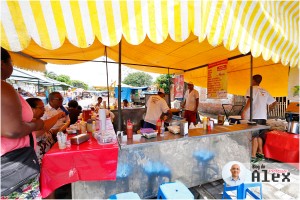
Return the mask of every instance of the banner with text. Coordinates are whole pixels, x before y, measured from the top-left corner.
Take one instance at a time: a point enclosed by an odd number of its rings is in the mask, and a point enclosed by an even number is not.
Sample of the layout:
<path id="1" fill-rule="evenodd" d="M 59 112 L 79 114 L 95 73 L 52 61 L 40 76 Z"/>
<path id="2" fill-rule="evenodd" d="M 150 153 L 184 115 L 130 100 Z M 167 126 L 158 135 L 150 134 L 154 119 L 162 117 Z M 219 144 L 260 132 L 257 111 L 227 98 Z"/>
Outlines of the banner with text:
<path id="1" fill-rule="evenodd" d="M 182 75 L 176 75 L 174 79 L 174 94 L 175 98 L 183 98 L 184 86 L 184 76 Z"/>
<path id="2" fill-rule="evenodd" d="M 222 99 L 227 98 L 227 68 L 228 60 L 224 60 L 214 63 L 208 65 L 207 87 L 207 98 L 218 99 Z"/>

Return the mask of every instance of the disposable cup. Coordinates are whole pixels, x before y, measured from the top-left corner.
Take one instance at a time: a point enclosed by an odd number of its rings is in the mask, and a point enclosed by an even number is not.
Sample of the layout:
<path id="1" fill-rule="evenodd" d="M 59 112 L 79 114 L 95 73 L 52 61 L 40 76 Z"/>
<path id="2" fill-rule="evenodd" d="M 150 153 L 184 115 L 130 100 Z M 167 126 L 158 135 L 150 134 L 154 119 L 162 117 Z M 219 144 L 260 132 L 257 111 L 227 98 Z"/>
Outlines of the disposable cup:
<path id="1" fill-rule="evenodd" d="M 66 148 L 66 144 L 67 143 L 63 142 L 58 141 L 58 145 L 59 149 L 65 149 Z"/>

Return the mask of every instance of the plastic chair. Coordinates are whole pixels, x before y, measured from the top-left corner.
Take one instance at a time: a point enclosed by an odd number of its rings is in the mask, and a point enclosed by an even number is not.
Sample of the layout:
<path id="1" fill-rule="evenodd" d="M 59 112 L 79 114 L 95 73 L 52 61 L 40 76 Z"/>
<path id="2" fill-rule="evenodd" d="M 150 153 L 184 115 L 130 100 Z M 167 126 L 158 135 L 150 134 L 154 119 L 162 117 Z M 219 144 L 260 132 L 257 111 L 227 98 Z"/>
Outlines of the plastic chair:
<path id="1" fill-rule="evenodd" d="M 140 198 L 138 194 L 133 192 L 128 192 L 124 193 L 116 194 L 110 196 L 108 200 L 119 199 L 135 199 L 140 200 Z"/>
<path id="2" fill-rule="evenodd" d="M 232 199 L 230 195 L 226 192 L 231 191 L 237 191 L 237 199 L 244 200 L 242 199 L 246 199 L 247 195 L 248 194 L 255 199 L 262 199 L 262 183 L 258 182 L 260 183 L 243 183 L 237 186 L 227 186 L 226 183 L 224 183 L 222 199 Z M 259 187 L 260 189 L 260 195 L 258 196 L 253 192 L 249 189 L 254 187 Z"/>
<path id="3" fill-rule="evenodd" d="M 262 199 L 262 183 L 260 182 L 256 183 L 244 183 L 239 186 L 239 188 L 237 198 L 240 199 L 246 199 L 247 195 L 248 194 L 255 199 Z M 260 189 L 260 193 L 258 197 L 255 193 L 250 190 L 250 188 L 255 188 L 253 187 L 259 187 Z"/>
<path id="4" fill-rule="evenodd" d="M 201 150 L 199 151 L 194 152 L 193 156 L 197 161 L 199 166 L 200 164 L 201 168 L 201 178 L 202 176 L 205 180 L 207 177 L 207 175 L 206 170 L 210 169 L 216 174 L 218 174 L 218 169 L 216 165 L 209 163 L 214 159 L 215 155 L 215 154 L 209 151 Z M 210 176 L 209 178 L 211 178 Z"/>
<path id="5" fill-rule="evenodd" d="M 226 192 L 231 191 L 236 191 L 238 195 L 238 190 L 239 186 L 227 186 L 225 182 L 223 185 L 223 189 L 222 200 L 225 199 L 232 199 L 231 196 Z"/>
<path id="6" fill-rule="evenodd" d="M 185 185 L 179 181 L 175 181 L 177 182 L 167 183 L 161 184 L 158 191 L 157 199 L 194 199 L 194 197 L 193 195 Z"/>
<path id="7" fill-rule="evenodd" d="M 148 178 L 147 192 L 151 195 L 154 190 L 153 186 L 157 185 L 156 184 L 156 178 L 159 185 L 165 182 L 164 179 L 164 178 L 168 178 L 168 182 L 172 181 L 171 180 L 171 170 L 166 166 L 160 162 L 148 162 L 143 168 Z"/>

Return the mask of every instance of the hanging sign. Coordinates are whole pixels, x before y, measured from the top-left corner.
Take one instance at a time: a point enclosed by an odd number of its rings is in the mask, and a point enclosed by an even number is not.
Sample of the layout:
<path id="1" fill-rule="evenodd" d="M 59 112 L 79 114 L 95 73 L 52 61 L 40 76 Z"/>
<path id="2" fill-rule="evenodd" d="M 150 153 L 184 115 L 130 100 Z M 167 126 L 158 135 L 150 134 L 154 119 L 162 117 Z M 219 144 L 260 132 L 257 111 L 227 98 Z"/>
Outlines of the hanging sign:
<path id="1" fill-rule="evenodd" d="M 183 98 L 184 84 L 184 76 L 182 75 L 176 75 L 174 79 L 174 97 L 177 98 Z"/>
<path id="2" fill-rule="evenodd" d="M 227 68 L 228 60 L 224 60 L 214 63 L 208 65 L 207 85 L 207 98 L 218 99 L 223 99 L 227 98 Z"/>

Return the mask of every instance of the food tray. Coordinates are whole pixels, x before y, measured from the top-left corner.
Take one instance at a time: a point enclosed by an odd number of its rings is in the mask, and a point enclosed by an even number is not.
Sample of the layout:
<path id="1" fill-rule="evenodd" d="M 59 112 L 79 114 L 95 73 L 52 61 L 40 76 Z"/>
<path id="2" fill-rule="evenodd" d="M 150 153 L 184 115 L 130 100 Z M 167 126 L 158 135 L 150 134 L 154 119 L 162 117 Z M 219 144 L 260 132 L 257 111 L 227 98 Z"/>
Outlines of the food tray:
<path id="1" fill-rule="evenodd" d="M 115 136 L 111 134 L 104 135 L 98 134 L 96 135 L 96 139 L 99 145 L 100 144 L 104 144 L 115 143 L 116 139 L 115 141 Z"/>
<path id="2" fill-rule="evenodd" d="M 179 134 L 180 132 L 180 126 L 169 126 L 167 127 L 169 131 L 170 132 L 174 134 Z"/>
<path id="3" fill-rule="evenodd" d="M 76 134 L 77 132 L 77 130 L 75 129 L 67 128 L 66 131 L 68 134 Z"/>
<path id="4" fill-rule="evenodd" d="M 148 133 L 152 133 L 156 131 L 152 128 L 141 128 L 140 131 L 141 134 Z"/>
<path id="5" fill-rule="evenodd" d="M 71 140 L 71 144 L 75 144 L 78 145 L 89 140 L 90 136 L 87 134 L 82 134 L 75 136 L 70 139 Z"/>
<path id="6" fill-rule="evenodd" d="M 148 139 L 157 137 L 157 132 L 154 132 L 150 133 L 141 133 L 141 135 Z"/>

